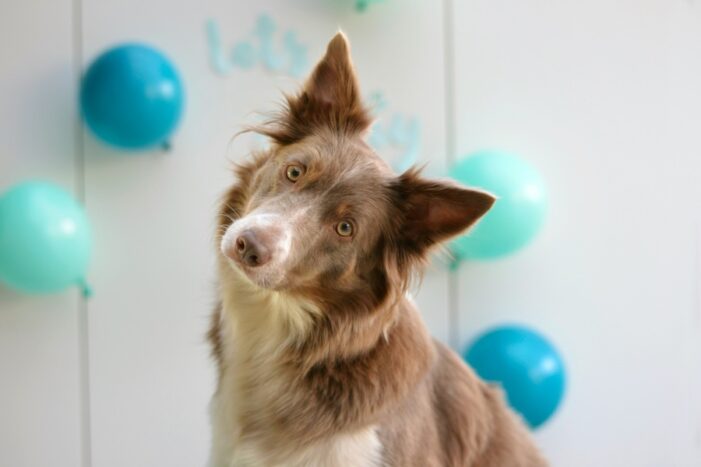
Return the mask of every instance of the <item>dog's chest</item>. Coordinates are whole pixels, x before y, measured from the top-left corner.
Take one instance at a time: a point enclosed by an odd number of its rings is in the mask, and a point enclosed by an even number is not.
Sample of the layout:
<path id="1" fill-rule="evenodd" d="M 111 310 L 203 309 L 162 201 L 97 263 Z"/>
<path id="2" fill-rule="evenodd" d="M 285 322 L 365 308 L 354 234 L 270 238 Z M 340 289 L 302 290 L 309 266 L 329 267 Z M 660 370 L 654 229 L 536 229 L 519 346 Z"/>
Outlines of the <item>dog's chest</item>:
<path id="1" fill-rule="evenodd" d="M 237 412 L 234 400 L 227 400 L 220 394 L 214 396 L 211 406 L 211 412 L 213 431 L 213 440 L 210 467 L 382 467 L 382 446 L 375 427 L 369 427 L 352 434 L 332 434 L 327 438 L 305 447 L 283 445 L 277 450 L 263 449 L 260 442 L 254 438 L 242 440 L 237 422 Z"/>
<path id="2" fill-rule="evenodd" d="M 210 403 L 213 437 L 210 467 L 382 467 L 382 446 L 375 427 L 369 427 L 351 434 L 340 434 L 330 433 L 327 438 L 303 447 L 291 442 L 275 444 L 276 449 L 263 448 L 265 432 L 256 437 L 242 437 L 240 423 L 244 410 L 247 417 L 261 415 L 269 409 L 271 401 L 282 401 L 290 388 L 275 370 L 274 362 L 259 358 L 250 359 L 250 354 L 231 342 L 227 342 L 228 349 L 225 369 L 222 373 L 218 390 Z M 251 393 L 239 390 L 242 379 L 260 388 Z M 246 363 L 252 361 L 259 363 L 253 367 Z"/>

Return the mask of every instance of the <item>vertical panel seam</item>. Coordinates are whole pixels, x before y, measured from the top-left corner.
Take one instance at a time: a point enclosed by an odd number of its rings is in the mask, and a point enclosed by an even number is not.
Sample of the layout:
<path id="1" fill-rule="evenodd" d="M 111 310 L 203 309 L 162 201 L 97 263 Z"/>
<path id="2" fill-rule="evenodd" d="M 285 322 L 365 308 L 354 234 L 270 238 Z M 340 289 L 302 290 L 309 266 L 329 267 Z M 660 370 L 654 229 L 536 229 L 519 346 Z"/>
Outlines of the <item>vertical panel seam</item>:
<path id="1" fill-rule="evenodd" d="M 693 291 L 694 295 L 692 315 L 693 330 L 692 341 L 694 344 L 692 351 L 692 375 L 695 375 L 691 382 L 692 388 L 691 392 L 693 400 L 690 402 L 692 406 L 692 411 L 695 415 L 694 420 L 695 425 L 694 448 L 697 455 L 701 455 L 701 401 L 698 389 L 701 389 L 701 371 L 701 339 L 694 337 L 701 337 L 701 220 L 697 217 L 694 227 L 694 282 Z"/>
<path id="2" fill-rule="evenodd" d="M 443 40 L 444 58 L 444 94 L 446 154 L 446 162 L 449 168 L 454 164 L 456 147 L 455 110 L 454 102 L 455 96 L 454 36 L 453 23 L 453 9 L 452 0 L 443 0 L 443 26 L 444 36 Z M 451 267 L 448 276 L 448 308 L 449 342 L 452 347 L 457 350 L 460 343 L 460 334 L 458 273 L 456 269 Z"/>
<path id="3" fill-rule="evenodd" d="M 73 37 L 73 54 L 75 97 L 74 133 L 75 187 L 76 194 L 82 205 L 86 207 L 84 128 L 81 117 L 80 98 L 80 86 L 82 74 L 83 58 L 83 21 L 82 0 L 72 0 Z M 79 353 L 80 419 L 81 461 L 82 467 L 90 467 L 92 463 L 91 420 L 90 365 L 89 325 L 87 298 L 81 293 L 78 304 L 78 325 Z"/>

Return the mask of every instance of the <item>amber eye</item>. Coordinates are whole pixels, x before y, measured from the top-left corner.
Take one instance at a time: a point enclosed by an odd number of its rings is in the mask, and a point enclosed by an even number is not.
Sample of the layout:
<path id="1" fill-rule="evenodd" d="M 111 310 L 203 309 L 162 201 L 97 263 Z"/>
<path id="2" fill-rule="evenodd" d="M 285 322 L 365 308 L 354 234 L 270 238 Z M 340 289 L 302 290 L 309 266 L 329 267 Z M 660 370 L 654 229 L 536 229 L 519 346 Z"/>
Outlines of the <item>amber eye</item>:
<path id="1" fill-rule="evenodd" d="M 301 166 L 297 165 L 289 165 L 286 170 L 286 175 L 288 179 L 292 182 L 296 182 L 303 174 L 305 169 Z"/>
<path id="2" fill-rule="evenodd" d="M 353 233 L 353 225 L 348 221 L 340 221 L 336 226 L 336 231 L 340 236 L 347 237 L 351 236 Z"/>

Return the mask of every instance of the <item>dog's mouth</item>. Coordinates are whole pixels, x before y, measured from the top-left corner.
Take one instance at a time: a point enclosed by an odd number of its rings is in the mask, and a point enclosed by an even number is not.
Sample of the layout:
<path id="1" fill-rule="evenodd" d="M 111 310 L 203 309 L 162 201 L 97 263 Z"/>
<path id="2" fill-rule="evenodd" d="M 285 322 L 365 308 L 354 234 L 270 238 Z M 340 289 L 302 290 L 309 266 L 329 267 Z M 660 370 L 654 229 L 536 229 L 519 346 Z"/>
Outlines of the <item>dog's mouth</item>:
<path id="1" fill-rule="evenodd" d="M 278 291 L 282 289 L 282 283 L 283 275 L 277 270 L 271 270 L 267 267 L 262 269 L 257 267 L 252 267 L 239 260 L 233 259 L 225 254 L 226 259 L 230 267 L 239 278 L 249 284 L 258 288 Z"/>

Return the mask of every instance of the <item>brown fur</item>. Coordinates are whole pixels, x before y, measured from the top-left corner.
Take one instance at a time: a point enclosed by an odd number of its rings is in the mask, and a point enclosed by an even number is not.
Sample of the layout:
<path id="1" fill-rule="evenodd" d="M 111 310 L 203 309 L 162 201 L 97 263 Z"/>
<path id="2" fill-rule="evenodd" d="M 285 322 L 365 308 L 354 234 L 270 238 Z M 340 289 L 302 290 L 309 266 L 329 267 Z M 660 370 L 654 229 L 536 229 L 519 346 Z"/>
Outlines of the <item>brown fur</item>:
<path id="1" fill-rule="evenodd" d="M 235 400 L 231 433 L 218 433 L 217 437 L 255 444 L 271 465 L 284 462 L 297 451 L 375 426 L 381 444 L 383 466 L 428 466 L 533 467 L 545 465 L 521 423 L 505 406 L 502 393 L 482 383 L 454 353 L 429 337 L 417 311 L 405 297 L 406 288 L 427 257 L 430 248 L 466 229 L 490 208 L 494 200 L 490 195 L 455 185 L 423 179 L 415 169 L 396 177 L 361 139 L 371 120 L 362 104 L 345 37 L 339 33 L 330 43 L 326 54 L 299 95 L 287 98 L 288 109 L 275 121 L 260 130 L 276 143 L 270 151 L 259 153 L 236 168 L 237 182 L 225 195 L 220 212 L 218 242 L 231 224 L 262 206 L 292 213 L 300 205 L 311 206 L 298 234 L 305 240 L 296 247 L 294 261 L 282 278 L 262 288 L 250 282 L 219 253 L 220 299 L 208 337 L 219 369 L 218 410 L 229 400 Z M 357 230 L 351 238 L 339 238 L 331 228 L 340 219 L 351 219 Z M 292 185 L 281 174 L 290 162 L 305 167 L 304 177 Z"/>
<path id="2" fill-rule="evenodd" d="M 300 141 L 317 130 L 330 128 L 337 133 L 353 135 L 366 130 L 372 121 L 361 101 L 357 81 L 345 79 L 354 74 L 349 58 L 349 49 L 347 41 L 339 36 L 329 43 L 325 60 L 319 63 L 299 96 L 286 96 L 287 107 L 285 115 L 273 121 L 272 125 L 259 130 L 280 144 L 290 144 Z"/>

